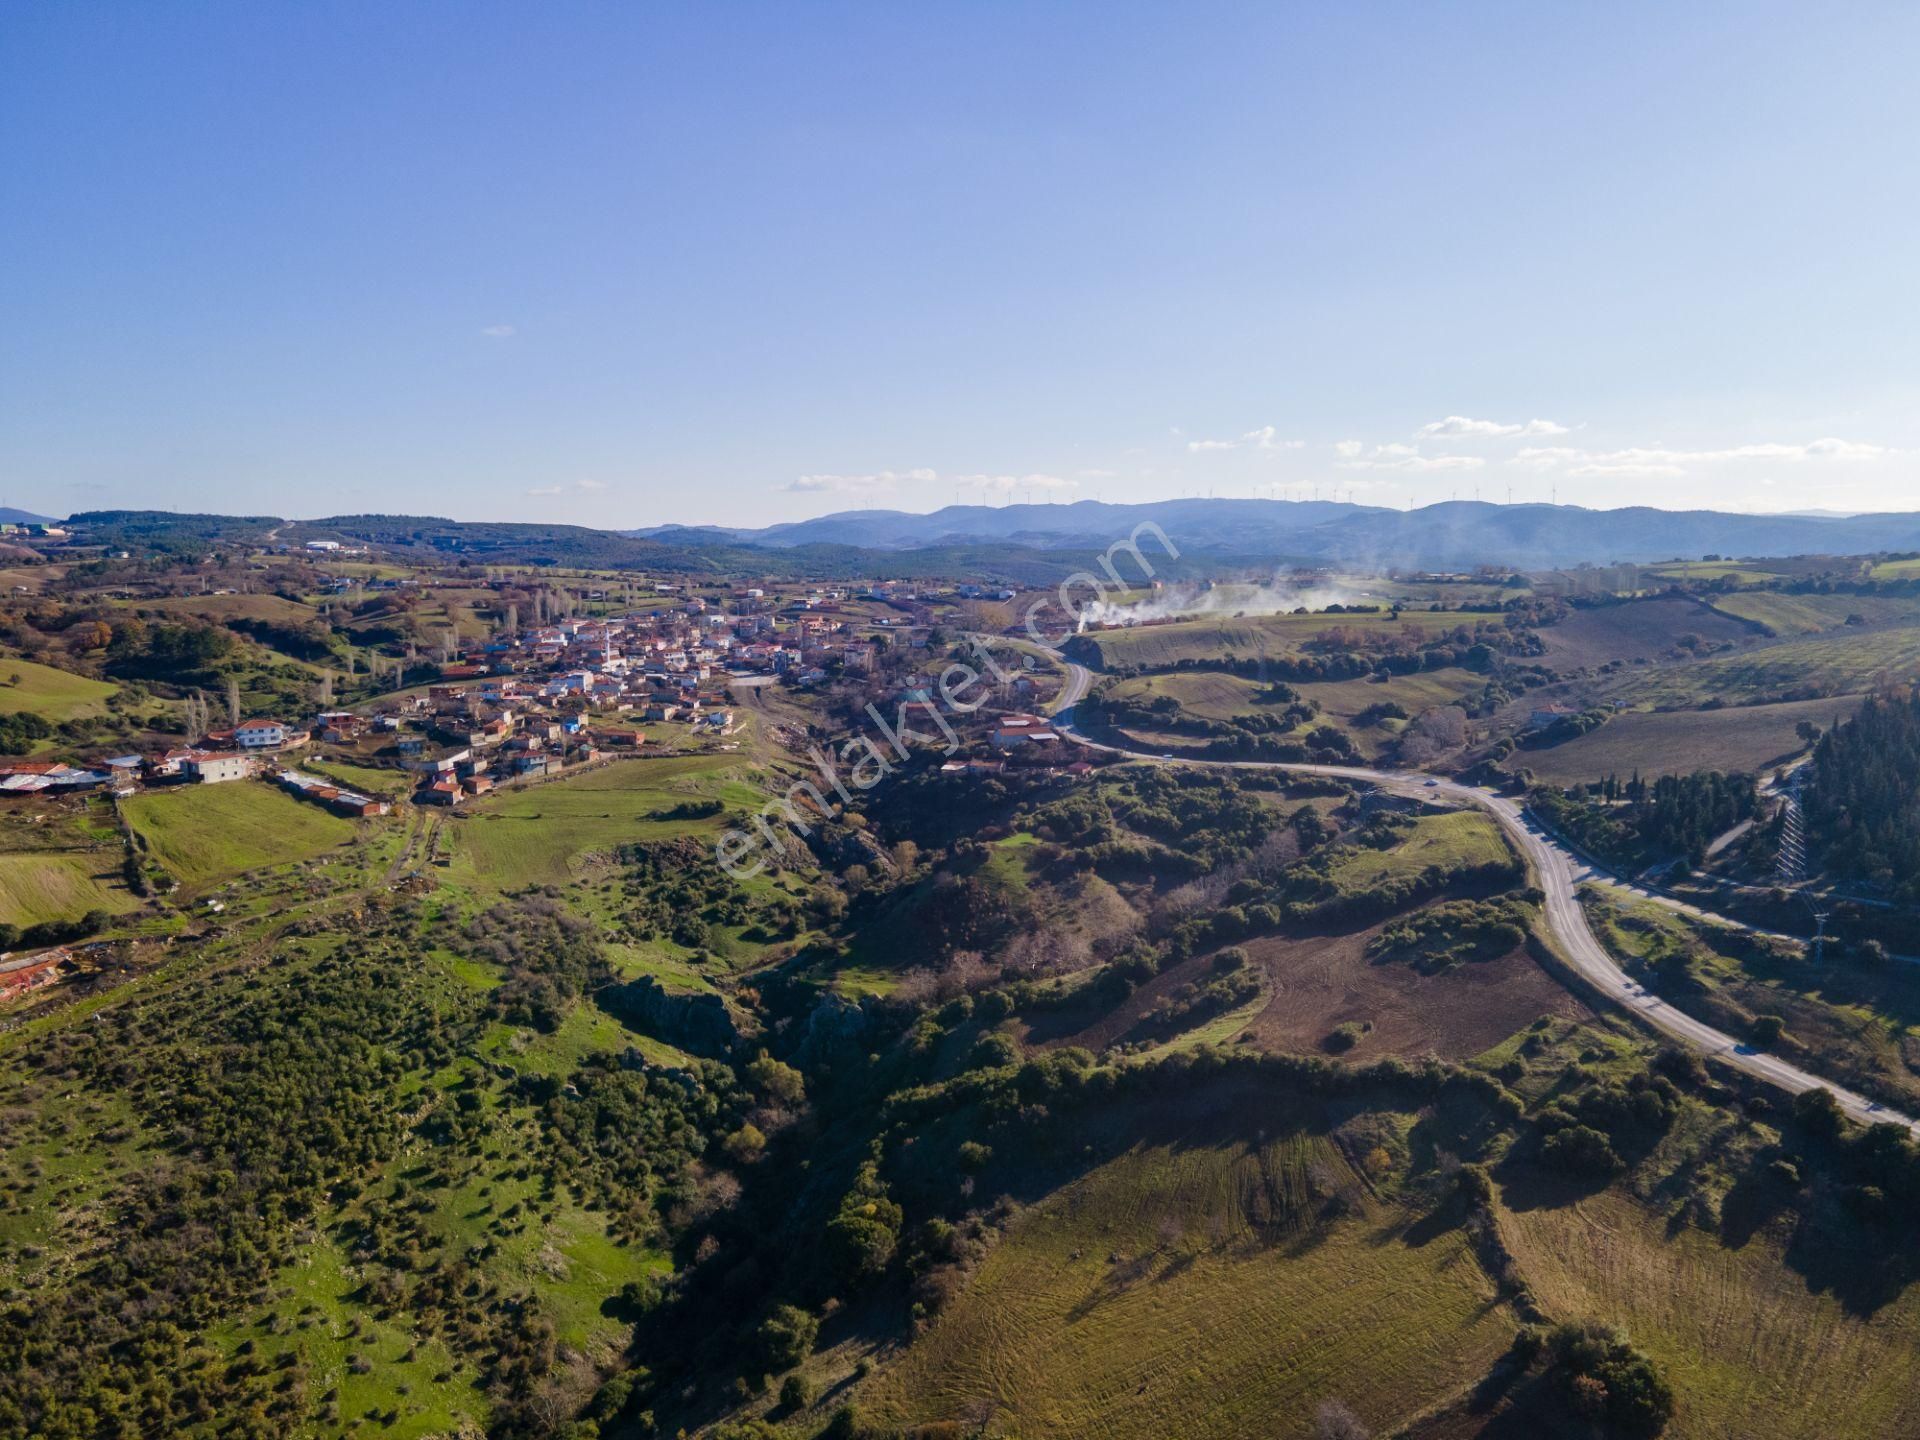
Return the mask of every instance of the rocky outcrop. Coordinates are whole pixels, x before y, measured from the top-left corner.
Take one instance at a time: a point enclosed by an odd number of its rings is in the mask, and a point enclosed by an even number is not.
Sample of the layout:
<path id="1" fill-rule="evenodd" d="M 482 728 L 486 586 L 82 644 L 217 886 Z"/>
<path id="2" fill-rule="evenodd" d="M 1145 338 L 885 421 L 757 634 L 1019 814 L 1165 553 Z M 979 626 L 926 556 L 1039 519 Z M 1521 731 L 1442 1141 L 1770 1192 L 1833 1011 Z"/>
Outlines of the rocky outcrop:
<path id="1" fill-rule="evenodd" d="M 671 991 L 654 977 L 645 976 L 602 993 L 601 1001 L 608 1010 L 646 1033 L 693 1053 L 711 1058 L 725 1058 L 747 1037 L 750 1025 L 715 991 Z"/>

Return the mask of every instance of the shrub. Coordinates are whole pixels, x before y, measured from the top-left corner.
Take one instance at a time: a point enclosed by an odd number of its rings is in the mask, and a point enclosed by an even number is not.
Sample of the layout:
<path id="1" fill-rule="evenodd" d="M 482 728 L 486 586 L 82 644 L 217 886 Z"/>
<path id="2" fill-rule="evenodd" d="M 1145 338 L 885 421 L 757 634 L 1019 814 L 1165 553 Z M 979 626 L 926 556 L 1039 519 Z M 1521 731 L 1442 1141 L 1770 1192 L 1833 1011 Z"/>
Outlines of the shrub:
<path id="1" fill-rule="evenodd" d="M 793 1305 L 783 1304 L 775 1307 L 762 1322 L 757 1333 L 758 1349 L 770 1369 L 785 1371 L 800 1363 L 811 1351 L 818 1332 L 818 1322 L 813 1316 Z"/>
<path id="2" fill-rule="evenodd" d="M 1542 1146 L 1542 1159 L 1550 1167 L 1571 1175 L 1607 1179 L 1624 1167 L 1606 1134 L 1587 1125 L 1571 1125 L 1549 1136 Z"/>
<path id="3" fill-rule="evenodd" d="M 790 1412 L 804 1410 L 812 1404 L 816 1394 L 814 1384 L 802 1374 L 796 1372 L 787 1376 L 781 1387 L 779 1394 L 780 1404 Z"/>

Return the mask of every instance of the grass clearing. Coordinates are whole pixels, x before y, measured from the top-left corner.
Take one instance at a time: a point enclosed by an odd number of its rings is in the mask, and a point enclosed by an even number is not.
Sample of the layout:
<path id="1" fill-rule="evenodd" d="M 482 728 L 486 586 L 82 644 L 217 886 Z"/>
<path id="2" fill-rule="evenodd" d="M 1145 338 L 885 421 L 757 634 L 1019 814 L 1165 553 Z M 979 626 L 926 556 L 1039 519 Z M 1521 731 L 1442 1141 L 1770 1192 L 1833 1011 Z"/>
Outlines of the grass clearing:
<path id="1" fill-rule="evenodd" d="M 1369 889 L 1390 877 L 1419 872 L 1434 866 L 1448 871 L 1511 863 L 1512 855 L 1495 821 L 1476 808 L 1419 817 L 1405 838 L 1388 850 L 1357 848 L 1339 856 L 1329 869 L 1329 877 L 1344 893 Z"/>
<path id="2" fill-rule="evenodd" d="M 1124 1440 L 1312 1434 L 1314 1408 L 1330 1394 L 1342 1398 L 1382 1434 L 1483 1370 L 1511 1339 L 1513 1323 L 1459 1229 L 1412 1239 L 1412 1216 L 1395 1204 L 1362 1200 L 1366 1187 L 1332 1139 L 1272 1118 L 1275 1133 L 1261 1141 L 1144 1143 L 1050 1195 L 1016 1218 L 965 1290 L 861 1402 L 886 1424 L 953 1420 L 992 1407 L 1005 1433 Z M 1358 1212 L 1330 1223 L 1321 1218 L 1317 1196 L 1336 1185 Z"/>
<path id="3" fill-rule="evenodd" d="M 220 879 L 308 859 L 349 842 L 361 833 L 358 825 L 256 780 L 172 787 L 138 794 L 123 802 L 123 812 L 149 853 L 186 886 L 195 887 Z"/>
<path id="4" fill-rule="evenodd" d="M 34 712 L 53 723 L 105 713 L 107 699 L 119 690 L 116 685 L 10 656 L 0 660 L 0 713 Z"/>
<path id="5" fill-rule="evenodd" d="M 667 812 L 690 801 L 718 799 L 732 812 L 759 808 L 765 796 L 744 779 L 746 763 L 740 755 L 722 754 L 653 759 L 622 760 L 552 782 L 501 792 L 474 807 L 442 836 L 454 856 L 453 876 L 487 888 L 515 888 L 529 884 L 562 884 L 573 878 L 574 863 L 582 856 L 613 851 L 622 845 L 683 835 L 716 833 L 729 823 L 725 814 L 706 818 L 669 818 Z"/>
<path id="6" fill-rule="evenodd" d="M 1759 634 L 1751 624 L 1717 612 L 1701 601 L 1672 596 L 1665 596 L 1581 609 L 1539 632 L 1547 648 L 1547 663 L 1563 673 L 1616 661 L 1656 660 L 1671 653 L 1683 637 L 1693 635 L 1707 642 L 1752 640 Z"/>
<path id="7" fill-rule="evenodd" d="M 124 886 L 120 853 L 117 846 L 111 852 L 0 854 L 0 922 L 23 928 L 43 922 L 75 919 L 95 909 L 116 915 L 137 908 L 141 901 Z"/>
<path id="8" fill-rule="evenodd" d="M 1164 669 L 1186 661 L 1268 657 L 1297 653 L 1304 643 L 1331 629 L 1396 636 L 1408 629 L 1424 634 L 1447 631 L 1497 617 L 1497 611 L 1405 611 L 1396 619 L 1390 613 L 1278 615 L 1241 617 L 1210 615 L 1188 620 L 1093 632 L 1083 637 L 1098 652 L 1101 669 Z"/>
<path id="9" fill-rule="evenodd" d="M 414 777 L 406 772 L 369 766 L 362 766 L 336 760 L 296 762 L 298 768 L 333 780 L 345 787 L 373 796 L 391 798 L 402 796 L 412 788 Z"/>

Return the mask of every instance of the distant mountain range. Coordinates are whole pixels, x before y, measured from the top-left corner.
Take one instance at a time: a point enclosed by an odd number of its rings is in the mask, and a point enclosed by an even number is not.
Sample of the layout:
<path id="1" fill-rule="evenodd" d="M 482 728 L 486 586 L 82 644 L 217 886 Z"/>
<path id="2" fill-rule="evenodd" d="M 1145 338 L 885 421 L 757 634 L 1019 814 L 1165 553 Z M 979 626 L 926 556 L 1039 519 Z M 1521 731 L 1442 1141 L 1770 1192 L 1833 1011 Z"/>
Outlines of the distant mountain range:
<path id="1" fill-rule="evenodd" d="M 53 518 L 16 508 L 0 506 L 0 522 L 20 525 L 31 524 L 54 524 Z"/>
<path id="2" fill-rule="evenodd" d="M 1163 564 L 1160 544 L 1149 536 L 1142 547 L 1162 573 L 1176 578 L 1289 564 L 1450 569 L 1488 564 L 1530 569 L 1685 558 L 1920 552 L 1920 514 L 1778 515 L 1451 502 L 1405 511 L 1327 501 L 1184 499 L 1132 505 L 1086 501 L 1056 505 L 953 506 L 927 514 L 872 510 L 847 512 L 762 529 L 668 526 L 623 532 L 578 526 L 457 521 L 441 517 L 356 515 L 307 520 L 147 511 L 88 511 L 69 518 L 81 543 L 180 553 L 332 539 L 475 565 L 518 563 L 720 574 L 998 578 L 1037 585 L 1077 572 L 1144 523 L 1157 525 L 1182 559 Z"/>
<path id="3" fill-rule="evenodd" d="M 1757 515 L 1709 511 L 1665 511 L 1642 506 L 1602 511 L 1573 506 L 1447 502 L 1407 511 L 1336 502 L 1244 499 L 1186 499 L 1129 505 L 1098 502 L 947 507 L 927 514 L 880 510 L 849 511 L 760 529 L 662 526 L 627 533 L 681 547 L 719 546 L 776 549 L 829 544 L 898 551 L 998 543 L 1039 550 L 1104 548 L 1145 521 L 1157 524 L 1177 548 L 1283 561 L 1438 567 L 1494 563 L 1536 568 L 1587 563 L 1645 562 L 1715 553 L 1753 558 L 1920 549 L 1920 514 L 1831 515 L 1818 513 Z"/>

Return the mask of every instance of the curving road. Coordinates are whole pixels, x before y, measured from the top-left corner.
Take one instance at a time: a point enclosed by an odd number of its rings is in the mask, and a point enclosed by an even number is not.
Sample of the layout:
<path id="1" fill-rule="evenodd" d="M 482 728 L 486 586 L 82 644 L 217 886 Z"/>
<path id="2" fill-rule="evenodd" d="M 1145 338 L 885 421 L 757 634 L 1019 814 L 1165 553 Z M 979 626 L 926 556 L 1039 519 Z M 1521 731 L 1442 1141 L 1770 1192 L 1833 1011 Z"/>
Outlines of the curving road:
<path id="1" fill-rule="evenodd" d="M 1864 1124 L 1897 1123 L 1920 1134 L 1920 1122 L 1765 1052 L 1755 1050 L 1652 995 L 1624 973 L 1593 932 L 1577 897 L 1585 866 L 1532 822 L 1515 802 L 1492 791 L 1425 774 L 1343 766 L 1157 757 L 1091 739 L 1076 729 L 1072 712 L 1092 683 L 1087 668 L 1056 654 L 1070 674 L 1054 707 L 1055 728 L 1078 744 L 1138 759 L 1221 768 L 1269 769 L 1365 782 L 1392 791 L 1428 798 L 1444 797 L 1487 810 L 1537 873 L 1548 927 L 1561 958 L 1593 988 L 1665 1036 L 1709 1058 L 1793 1094 L 1816 1088 L 1828 1090 L 1850 1117 Z"/>

